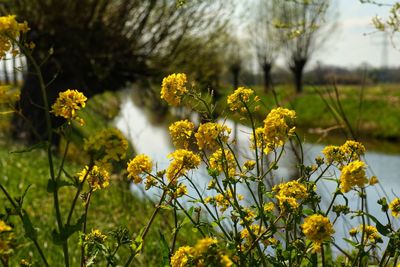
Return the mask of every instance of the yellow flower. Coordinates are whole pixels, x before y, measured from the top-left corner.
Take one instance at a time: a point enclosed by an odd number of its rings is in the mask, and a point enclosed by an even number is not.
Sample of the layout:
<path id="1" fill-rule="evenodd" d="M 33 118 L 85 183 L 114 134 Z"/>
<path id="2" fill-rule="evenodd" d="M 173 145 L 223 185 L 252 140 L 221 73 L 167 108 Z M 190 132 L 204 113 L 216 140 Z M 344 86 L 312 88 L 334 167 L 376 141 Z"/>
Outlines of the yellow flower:
<path id="1" fill-rule="evenodd" d="M 257 163 L 253 160 L 249 160 L 245 162 L 243 168 L 245 171 L 249 171 L 253 170 L 256 164 Z"/>
<path id="2" fill-rule="evenodd" d="M 400 215 L 400 198 L 397 198 L 395 199 L 390 203 L 389 208 L 391 211 L 392 216 L 397 217 L 399 217 Z"/>
<path id="3" fill-rule="evenodd" d="M 228 190 L 224 193 L 226 194 L 218 194 L 214 197 L 215 205 L 219 207 L 221 212 L 223 212 L 230 206 L 230 202 L 233 202 L 233 194 L 231 190 Z M 238 194 L 236 194 L 237 198 L 237 200 L 243 200 L 244 197 L 242 195 Z"/>
<path id="4" fill-rule="evenodd" d="M 274 210 L 275 206 L 276 205 L 272 202 L 270 202 L 265 204 L 264 204 L 263 208 L 264 212 L 272 212 Z"/>
<path id="5" fill-rule="evenodd" d="M 194 248 L 196 254 L 202 254 L 208 250 L 211 246 L 213 246 L 217 245 L 218 241 L 216 240 L 218 239 L 208 237 L 198 240 Z"/>
<path id="6" fill-rule="evenodd" d="M 376 228 L 376 227 L 369 225 L 365 225 L 364 234 L 364 240 L 365 242 L 369 241 L 374 244 L 376 243 L 380 243 L 382 240 L 382 238 L 378 232 L 378 231 Z M 359 225 L 359 230 L 361 234 L 363 230 L 363 225 Z"/>
<path id="7" fill-rule="evenodd" d="M 229 267 L 233 266 L 233 263 L 228 256 L 229 255 L 224 254 L 222 256 L 221 254 L 220 266 L 223 267 Z"/>
<path id="8" fill-rule="evenodd" d="M 364 162 L 358 160 L 353 162 L 352 162 L 342 168 L 341 172 L 340 181 L 340 187 L 342 192 L 346 193 L 356 186 L 360 187 L 361 189 L 368 181 L 365 171 L 366 166 Z"/>
<path id="9" fill-rule="evenodd" d="M 205 149 L 216 150 L 216 148 L 220 146 L 219 145 L 217 140 L 219 138 L 221 142 L 226 143 L 228 139 L 231 129 L 224 125 L 221 125 L 217 123 L 207 122 L 209 123 L 202 124 L 200 125 L 196 134 L 195 135 L 196 141 L 197 139 L 197 144 L 200 149 Z"/>
<path id="10" fill-rule="evenodd" d="M 172 187 L 171 191 L 170 192 L 170 196 L 174 199 L 176 199 L 185 195 L 188 193 L 186 185 L 182 183 L 179 184 L 179 185 Z"/>
<path id="11" fill-rule="evenodd" d="M 332 163 L 336 163 L 341 165 L 345 162 L 348 161 L 352 161 L 359 160 L 362 155 L 364 155 L 365 151 L 366 151 L 364 146 L 360 143 L 356 141 L 351 140 L 347 140 L 342 146 L 334 146 L 330 145 L 325 147 L 322 152 L 324 155 L 327 163 L 331 164 Z"/>
<path id="12" fill-rule="evenodd" d="M 257 224 L 253 224 L 249 227 L 251 231 L 254 236 L 255 237 L 253 238 L 251 234 L 248 229 L 248 228 L 244 228 L 240 233 L 240 237 L 247 242 L 247 245 L 252 243 L 254 239 L 254 238 L 258 238 L 259 238 L 260 235 L 265 234 L 265 227 L 261 226 Z"/>
<path id="13" fill-rule="evenodd" d="M 292 135 L 295 131 L 294 122 L 296 115 L 295 111 L 279 107 L 279 108 L 274 109 L 269 113 L 264 121 L 264 136 L 266 145 L 264 151 L 265 154 L 267 154 L 272 150 L 283 145 L 288 137 Z"/>
<path id="14" fill-rule="evenodd" d="M 327 163 L 341 163 L 345 161 L 345 155 L 343 150 L 339 146 L 335 146 L 329 145 L 331 146 L 326 146 L 322 151 L 322 152 L 324 155 Z"/>
<path id="15" fill-rule="evenodd" d="M 184 267 L 189 266 L 189 264 L 193 258 L 194 250 L 192 247 L 188 246 L 182 246 L 177 250 L 171 258 L 171 267 Z"/>
<path id="16" fill-rule="evenodd" d="M 183 149 L 179 149 L 169 154 L 168 157 L 173 159 L 166 172 L 167 178 L 168 178 L 170 182 L 176 182 L 177 178 L 181 176 L 185 175 L 188 170 L 196 168 L 200 165 L 201 161 L 201 158 L 197 155 L 191 151 Z"/>
<path id="17" fill-rule="evenodd" d="M 187 149 L 189 146 L 189 142 L 191 138 L 194 131 L 194 124 L 191 122 L 187 120 L 183 120 L 175 122 L 169 127 L 169 132 L 172 139 L 174 145 L 178 148 L 183 148 Z"/>
<path id="18" fill-rule="evenodd" d="M 5 16 L 1 16 L 0 19 L 0 59 L 4 58 L 6 56 L 6 52 L 10 50 L 12 46 L 12 42 L 16 41 L 19 37 L 21 32 L 24 33 L 28 31 L 29 30 L 28 26 L 26 22 L 22 23 L 18 23 L 15 18 L 15 15 L 9 15 Z"/>
<path id="19" fill-rule="evenodd" d="M 341 147 L 341 148 L 345 154 L 346 154 L 348 159 L 353 161 L 355 160 L 359 160 L 362 155 L 364 155 L 364 154 L 366 150 L 364 146 L 364 145 L 359 142 L 351 140 L 347 140 Z"/>
<path id="20" fill-rule="evenodd" d="M 85 241 L 94 241 L 100 243 L 104 243 L 107 237 L 106 235 L 102 234 L 100 230 L 96 229 L 92 229 L 91 233 L 87 234 L 85 237 Z"/>
<path id="21" fill-rule="evenodd" d="M 13 229 L 8 225 L 4 222 L 4 221 L 0 219 L 0 233 L 5 232 L 11 231 Z"/>
<path id="22" fill-rule="evenodd" d="M 313 242 L 313 248 L 314 252 L 319 251 L 321 247 L 321 243 L 326 240 L 329 240 L 334 232 L 335 232 L 333 227 L 330 221 L 326 216 L 315 214 L 305 218 L 304 222 L 301 226 L 304 234 L 307 238 Z"/>
<path id="23" fill-rule="evenodd" d="M 378 183 L 379 183 L 379 181 L 377 177 L 376 176 L 372 176 L 369 181 L 369 185 L 374 185 Z"/>
<path id="24" fill-rule="evenodd" d="M 224 157 L 223 154 L 222 149 L 219 149 L 213 153 L 210 157 L 209 161 L 210 163 L 210 167 L 218 171 L 219 174 L 227 172 L 227 176 L 231 177 L 235 176 L 236 168 L 236 164 L 233 153 L 225 148 L 224 153 Z"/>
<path id="25" fill-rule="evenodd" d="M 76 112 L 81 109 L 85 107 L 87 98 L 84 95 L 84 94 L 74 89 L 69 89 L 59 93 L 59 95 L 55 102 L 52 106 L 52 112 L 57 116 L 63 117 L 68 120 L 74 120 L 78 121 L 82 126 L 84 123 L 83 119 L 78 116 Z"/>
<path id="26" fill-rule="evenodd" d="M 298 201 L 307 197 L 308 195 L 307 189 L 306 186 L 299 182 L 295 180 L 296 181 L 292 181 L 285 183 L 280 184 L 273 187 L 273 191 L 275 192 L 275 198 L 278 200 L 279 206 L 282 210 L 284 210 L 288 207 L 294 209 L 298 208 L 299 204 Z"/>
<path id="27" fill-rule="evenodd" d="M 94 191 L 98 189 L 103 189 L 109 186 L 109 182 L 110 176 L 108 172 L 104 169 L 95 165 L 94 165 L 88 174 L 88 170 L 89 168 L 87 165 L 79 174 L 78 172 L 79 180 L 79 181 L 83 181 L 86 177 L 86 179 L 89 185 L 93 190 Z"/>
<path id="28" fill-rule="evenodd" d="M 130 161 L 129 160 L 127 169 L 128 173 L 128 177 L 133 179 L 135 183 L 140 183 L 143 179 L 139 176 L 144 173 L 150 173 L 152 169 L 152 162 L 151 160 L 148 156 L 141 154 L 139 155 L 138 155 Z"/>
<path id="29" fill-rule="evenodd" d="M 244 105 L 244 103 L 246 103 L 250 101 L 250 97 L 254 94 L 254 90 L 243 87 L 239 87 L 239 88 L 235 90 L 232 94 L 228 96 L 227 103 L 231 111 L 235 111 L 241 109 Z"/>
<path id="30" fill-rule="evenodd" d="M 255 129 L 255 133 L 256 141 L 257 148 L 262 149 L 266 148 L 265 147 L 265 146 L 264 127 L 259 127 Z M 250 138 L 250 147 L 251 149 L 255 149 L 254 137 L 253 133 Z"/>
<path id="31" fill-rule="evenodd" d="M 84 150 L 88 152 L 96 162 L 96 165 L 101 166 L 107 165 L 107 163 L 113 160 L 118 161 L 124 158 L 128 147 L 128 143 L 121 132 L 117 129 L 113 128 L 108 128 L 110 129 L 105 129 L 99 132 L 85 140 L 84 146 Z"/>
<path id="32" fill-rule="evenodd" d="M 163 79 L 162 83 L 161 92 L 161 99 L 164 99 L 168 104 L 173 106 L 177 106 L 180 104 L 182 96 L 189 91 L 187 90 L 186 86 L 187 80 L 186 74 L 182 73 L 177 73 L 179 74 L 173 74 Z"/>

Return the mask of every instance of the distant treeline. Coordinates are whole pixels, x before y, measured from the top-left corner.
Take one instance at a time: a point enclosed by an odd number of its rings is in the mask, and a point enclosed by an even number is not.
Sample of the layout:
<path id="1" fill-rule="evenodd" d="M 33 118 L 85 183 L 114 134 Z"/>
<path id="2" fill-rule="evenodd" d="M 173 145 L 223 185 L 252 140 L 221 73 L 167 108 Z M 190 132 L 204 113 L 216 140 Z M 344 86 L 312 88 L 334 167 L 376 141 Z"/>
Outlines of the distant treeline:
<path id="1" fill-rule="evenodd" d="M 306 71 L 304 75 L 304 84 L 325 85 L 334 83 L 346 85 L 375 84 L 380 83 L 400 83 L 400 67 L 382 67 L 378 68 L 365 64 L 352 68 L 348 68 L 328 65 L 316 64 L 316 66 L 310 70 Z M 288 70 L 281 68 L 275 68 L 272 73 L 272 79 L 274 84 L 281 84 L 291 82 L 292 78 L 291 74 Z M 241 76 L 241 82 L 246 85 L 261 85 L 263 81 L 262 73 L 256 73 L 248 71 L 244 71 Z"/>

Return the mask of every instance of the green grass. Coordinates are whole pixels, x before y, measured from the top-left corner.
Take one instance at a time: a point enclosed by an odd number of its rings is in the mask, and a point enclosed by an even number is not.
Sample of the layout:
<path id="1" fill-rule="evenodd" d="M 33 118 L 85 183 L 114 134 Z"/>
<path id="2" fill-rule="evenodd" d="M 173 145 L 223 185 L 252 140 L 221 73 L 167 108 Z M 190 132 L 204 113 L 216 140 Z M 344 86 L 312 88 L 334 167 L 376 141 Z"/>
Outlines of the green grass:
<path id="1" fill-rule="evenodd" d="M 47 184 L 50 177 L 46 153 L 42 150 L 37 149 L 22 153 L 13 153 L 16 151 L 26 149 L 23 145 L 4 139 L 0 144 L 0 183 L 7 188 L 12 197 L 20 197 L 28 186 L 29 188 L 25 198 L 23 208 L 27 211 L 38 234 L 38 240 L 44 251 L 50 266 L 63 266 L 63 256 L 61 247 L 53 243 L 51 232 L 57 228 L 53 200 L 53 194 L 47 191 Z M 96 228 L 107 234 L 118 227 L 126 226 L 129 230 L 131 238 L 135 238 L 146 224 L 155 208 L 152 200 L 135 196 L 129 189 L 129 184 L 124 169 L 127 163 L 122 163 L 112 176 L 110 185 L 107 189 L 95 191 L 93 195 L 90 207 L 87 228 L 89 230 Z M 85 127 L 76 126 L 74 132 L 76 140 L 86 137 L 105 127 L 109 127 L 111 119 L 118 113 L 119 102 L 116 94 L 107 93 L 89 100 L 86 110 L 80 114 L 86 122 Z M 172 211 L 163 209 L 159 213 L 149 233 L 143 254 L 136 257 L 134 265 L 143 266 L 158 266 L 162 258 L 163 245 L 160 241 L 160 235 L 164 235 L 170 245 L 174 228 L 174 216 Z M 17 216 L 11 216 L 9 222 L 13 224 L 16 237 L 16 246 L 10 260 L 10 266 L 17 266 L 22 258 L 34 263 L 34 266 L 43 266 L 35 247 L 24 235 L 22 224 Z M 82 141 L 71 144 L 72 151 L 65 165 L 66 172 L 73 175 L 83 168 L 88 159 L 81 150 Z M 75 187 L 62 187 L 59 192 L 60 198 L 60 204 L 64 222 L 76 191 Z M 69 240 L 71 266 L 79 266 L 80 257 L 79 235 L 77 231 Z M 198 235 L 192 232 L 192 228 L 189 224 L 182 228 L 177 241 L 177 247 L 181 244 L 192 244 Z M 6 215 L 6 209 L 11 207 L 4 194 L 0 192 L 1 214 Z M 73 224 L 83 213 L 83 202 L 78 200 L 76 211 L 72 220 Z M 125 262 L 130 252 L 128 247 L 120 249 L 117 255 L 121 259 L 121 265 Z M 55 160 L 55 166 L 59 166 L 61 161 L 60 153 L 56 153 Z M 113 245 L 115 241 L 109 236 L 107 240 L 109 245 Z M 133 156 L 133 149 L 131 148 L 128 154 L 129 158 Z M 59 151 L 63 149 L 65 142 L 61 142 Z M 62 175 L 62 180 L 68 180 L 67 175 Z M 96 265 L 105 266 L 104 260 Z"/>

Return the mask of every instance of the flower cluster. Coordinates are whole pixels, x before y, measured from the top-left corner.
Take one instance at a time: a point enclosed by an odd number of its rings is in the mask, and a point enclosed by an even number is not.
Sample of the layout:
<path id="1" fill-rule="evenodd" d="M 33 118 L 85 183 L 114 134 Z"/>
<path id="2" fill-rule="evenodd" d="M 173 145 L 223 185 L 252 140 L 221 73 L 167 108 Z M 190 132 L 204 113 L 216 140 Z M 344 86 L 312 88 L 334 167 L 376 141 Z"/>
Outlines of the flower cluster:
<path id="1" fill-rule="evenodd" d="M 275 198 L 277 199 L 279 206 L 282 210 L 286 210 L 288 208 L 295 209 L 299 207 L 299 201 L 302 199 L 307 198 L 309 194 L 308 195 L 307 187 L 303 184 L 301 182 L 294 180 L 296 181 L 292 181 L 285 183 L 280 184 L 273 187 L 273 192 L 275 192 Z"/>
<path id="2" fill-rule="evenodd" d="M 180 104 L 182 96 L 186 93 L 188 92 L 188 91 L 186 87 L 187 79 L 186 74 L 182 73 L 177 73 L 179 74 L 175 74 L 169 75 L 170 76 L 164 78 L 162 82 L 161 93 L 161 99 L 164 99 L 169 105 L 173 106 L 177 106 Z"/>
<path id="3" fill-rule="evenodd" d="M 218 171 L 219 175 L 221 173 L 225 173 L 230 177 L 231 177 L 235 176 L 236 170 L 236 164 L 233 153 L 229 150 L 225 149 L 223 150 L 220 148 L 211 155 L 209 160 L 210 166 L 214 170 Z"/>
<path id="4" fill-rule="evenodd" d="M 7 52 L 12 48 L 12 43 L 18 39 L 21 33 L 25 33 L 29 30 L 28 26 L 26 22 L 22 23 L 18 23 L 15 18 L 17 16 L 13 15 L 10 15 L 6 16 L 1 16 L 0 19 L 0 59 L 4 58 L 5 57 Z M 18 51 L 12 51 L 14 55 L 18 54 Z"/>
<path id="5" fill-rule="evenodd" d="M 265 144 L 264 153 L 267 154 L 272 150 L 283 145 L 288 137 L 292 135 L 295 131 L 294 122 L 296 115 L 295 111 L 284 108 L 279 107 L 275 109 L 272 109 L 264 121 L 264 140 Z"/>
<path id="6" fill-rule="evenodd" d="M 127 170 L 128 172 L 128 177 L 132 179 L 135 183 L 139 183 L 142 182 L 142 178 L 140 175 L 144 173 L 150 173 L 152 169 L 152 161 L 147 155 L 141 154 L 139 155 L 138 155 L 128 162 Z"/>
<path id="7" fill-rule="evenodd" d="M 339 164 L 339 166 L 343 166 L 346 162 L 348 162 L 360 159 L 363 154 L 364 156 L 365 151 L 366 151 L 364 146 L 360 143 L 356 141 L 351 140 L 347 140 L 342 146 L 333 146 L 333 145 L 325 147 L 322 152 L 324 154 L 326 162 L 329 164 L 336 163 L 334 164 Z"/>
<path id="8" fill-rule="evenodd" d="M 368 181 L 365 171 L 366 167 L 365 163 L 361 161 L 357 160 L 356 160 L 343 167 L 341 170 L 340 183 L 340 188 L 342 192 L 346 193 L 348 192 L 356 186 L 360 187 L 361 189 Z"/>
<path id="9" fill-rule="evenodd" d="M 304 222 L 301 227 L 304 234 L 307 238 L 313 242 L 313 251 L 316 252 L 320 250 L 322 242 L 330 239 L 332 235 L 335 231 L 329 219 L 321 214 L 315 214 L 305 218 Z"/>
<path id="10" fill-rule="evenodd" d="M 224 143 L 228 140 L 231 129 L 228 127 L 217 123 L 209 122 L 200 125 L 197 132 L 195 134 L 195 138 L 196 138 L 199 149 L 207 149 L 214 150 L 218 147 L 219 147 L 218 141 L 220 141 Z"/>
<path id="11" fill-rule="evenodd" d="M 217 194 L 215 197 L 207 197 L 205 200 L 206 203 L 209 203 L 215 206 L 219 207 L 220 211 L 223 212 L 227 210 L 231 205 L 230 203 L 233 202 L 234 196 L 231 190 L 227 190 L 226 192 Z M 238 201 L 242 200 L 245 198 L 241 195 L 239 194 L 235 194 L 237 195 L 235 196 Z"/>
<path id="12" fill-rule="evenodd" d="M 172 139 L 173 144 L 178 148 L 182 148 L 186 149 L 189 147 L 189 143 L 193 134 L 194 130 L 194 124 L 191 122 L 187 120 L 183 120 L 175 122 L 169 126 L 169 132 Z"/>
<path id="13" fill-rule="evenodd" d="M 230 259 L 227 254 L 223 253 L 222 249 L 218 248 L 218 241 L 214 238 L 208 238 L 210 237 L 199 240 L 194 247 L 187 246 L 183 246 L 178 249 L 171 258 L 171 266 L 174 267 L 197 266 L 214 266 L 229 267 L 233 266 L 233 262 Z"/>
<path id="14" fill-rule="evenodd" d="M 88 166 L 84 166 L 86 167 L 79 173 L 78 172 L 79 181 L 83 181 L 86 180 L 93 191 L 100 189 L 103 189 L 109 186 L 110 175 L 107 170 L 104 169 L 95 165 L 90 169 L 90 171 Z"/>
<path id="15" fill-rule="evenodd" d="M 200 165 L 201 159 L 200 157 L 191 151 L 183 149 L 179 149 L 167 155 L 169 156 L 167 157 L 173 160 L 172 161 L 169 166 L 166 172 L 166 175 L 169 181 L 172 183 L 176 182 L 177 178 L 182 176 L 185 175 L 188 170 L 196 168 Z"/>
<path id="16" fill-rule="evenodd" d="M 126 154 L 128 147 L 128 143 L 122 133 L 118 129 L 112 128 L 108 128 L 110 129 L 105 129 L 99 132 L 85 140 L 84 146 L 84 150 L 89 154 L 98 166 L 106 166 L 107 168 L 111 168 L 110 163 L 112 161 L 118 161 L 124 158 Z"/>
<path id="17" fill-rule="evenodd" d="M 77 111 L 85 107 L 87 98 L 84 95 L 84 94 L 74 89 L 69 89 L 59 93 L 59 95 L 55 102 L 52 106 L 52 112 L 57 116 L 63 117 L 69 121 L 74 120 L 78 121 L 81 125 L 85 124 L 82 118 L 78 117 Z"/>
<path id="18" fill-rule="evenodd" d="M 231 111 L 235 111 L 240 109 L 244 107 L 244 104 L 249 102 L 254 92 L 252 89 L 249 89 L 244 87 L 240 87 L 235 90 L 233 94 L 229 95 L 227 99 L 227 103 Z"/>
<path id="19" fill-rule="evenodd" d="M 352 228 L 349 232 L 350 236 L 355 236 L 359 233 L 363 234 L 364 238 L 363 243 L 364 241 L 366 245 L 374 245 L 382 242 L 382 238 L 375 226 L 367 225 L 360 225 L 356 228 Z"/>

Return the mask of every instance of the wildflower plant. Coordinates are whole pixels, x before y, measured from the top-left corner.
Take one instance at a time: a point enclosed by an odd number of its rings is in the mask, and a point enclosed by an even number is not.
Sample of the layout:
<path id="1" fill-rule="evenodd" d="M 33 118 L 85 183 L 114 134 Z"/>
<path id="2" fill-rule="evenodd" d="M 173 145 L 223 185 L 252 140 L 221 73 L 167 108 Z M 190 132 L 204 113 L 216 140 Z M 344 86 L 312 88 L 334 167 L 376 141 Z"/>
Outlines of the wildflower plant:
<path id="1" fill-rule="evenodd" d="M 121 132 L 115 129 L 104 129 L 84 140 L 82 153 L 86 153 L 88 161 L 73 175 L 67 173 L 63 167 L 69 147 L 68 132 L 76 121 L 84 127 L 79 111 L 85 107 L 86 97 L 76 89 L 66 89 L 51 106 L 47 101 L 46 84 L 40 70 L 41 64 L 35 61 L 21 34 L 28 30 L 27 25 L 16 22 L 12 15 L 0 19 L 0 55 L 14 44 L 23 52 L 35 69 L 41 85 L 40 89 L 46 114 L 47 139 L 43 141 L 48 160 L 49 177 L 46 190 L 52 195 L 56 228 L 51 231 L 52 241 L 59 246 L 63 258 L 57 265 L 71 266 L 70 257 L 72 248 L 80 251 L 80 266 L 102 265 L 109 266 L 134 266 L 134 262 L 146 250 L 149 231 L 155 227 L 154 220 L 164 209 L 174 213 L 170 243 L 160 234 L 164 255 L 160 262 L 162 266 L 330 266 L 336 264 L 329 253 L 335 247 L 344 259 L 343 266 L 365 266 L 369 263 L 390 266 L 397 263 L 400 253 L 400 231 L 393 222 L 398 219 L 400 212 L 400 199 L 395 197 L 389 204 L 385 198 L 379 200 L 386 222 L 371 215 L 366 208 L 366 188 L 377 184 L 377 177 L 368 177 L 363 156 L 366 148 L 358 141 L 350 140 L 339 146 L 327 146 L 311 166 L 304 164 L 301 139 L 296 133 L 296 111 L 279 106 L 270 108 L 263 121 L 257 121 L 253 115 L 260 105 L 259 98 L 252 89 L 241 87 L 228 96 L 226 114 L 240 114 L 242 121 L 250 126 L 245 158 L 235 148 L 237 141 L 224 121 L 216 118 L 214 108 L 194 86 L 188 87 L 188 77 L 182 73 L 170 75 L 162 80 L 160 97 L 173 107 L 187 105 L 201 114 L 202 122 L 197 124 L 186 119 L 175 122 L 168 128 L 176 150 L 168 155 L 169 166 L 161 170 L 149 156 L 142 154 L 131 157 L 126 164 L 125 178 L 135 184 L 143 183 L 146 190 L 154 189 L 159 193 L 153 210 L 140 232 L 132 234 L 124 227 L 108 231 L 91 227 L 88 223 L 93 198 L 113 186 L 114 164 L 126 158 L 128 144 Z M 25 236 L 36 248 L 36 264 L 40 266 L 51 266 L 39 234 L 23 205 L 26 192 L 20 197 L 12 196 L 1 182 L 0 189 L 8 201 L 9 207 L 0 219 L 0 259 L 6 267 L 15 247 L 14 229 L 9 222 L 9 218 L 18 218 L 25 232 Z M 292 145 L 297 146 L 300 152 L 297 175 L 290 180 L 276 180 L 276 170 L 280 168 L 281 160 Z M 342 248 L 336 243 L 335 228 L 339 227 L 338 220 L 344 218 L 362 223 L 341 238 L 352 246 L 350 250 Z M 61 165 L 55 166 L 52 142 L 55 134 L 60 134 L 67 138 Z M 327 205 L 323 205 L 318 190 L 323 182 L 332 182 L 335 186 Z M 193 243 L 186 242 L 180 231 L 183 224 L 190 225 L 202 237 Z M 200 169 L 207 170 L 202 178 L 207 181 L 208 186 L 200 187 L 193 177 Z M 52 124 L 51 115 L 65 117 L 65 123 L 59 130 Z M 348 199 L 351 195 L 360 198 L 359 208 L 350 207 Z M 68 208 L 60 206 L 60 198 L 70 198 L 71 202 Z M 128 252 L 124 259 L 118 254 L 121 248 Z M 70 241 L 73 237 L 80 240 L 73 247 Z M 29 266 L 29 262 L 23 260 L 20 266 Z M 384 252 L 379 256 L 373 256 L 375 251 Z M 184 239 L 178 245 L 178 238 Z M 65 187 L 73 189 L 66 192 Z"/>

